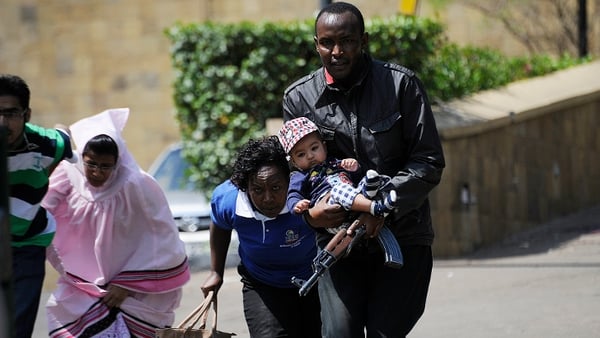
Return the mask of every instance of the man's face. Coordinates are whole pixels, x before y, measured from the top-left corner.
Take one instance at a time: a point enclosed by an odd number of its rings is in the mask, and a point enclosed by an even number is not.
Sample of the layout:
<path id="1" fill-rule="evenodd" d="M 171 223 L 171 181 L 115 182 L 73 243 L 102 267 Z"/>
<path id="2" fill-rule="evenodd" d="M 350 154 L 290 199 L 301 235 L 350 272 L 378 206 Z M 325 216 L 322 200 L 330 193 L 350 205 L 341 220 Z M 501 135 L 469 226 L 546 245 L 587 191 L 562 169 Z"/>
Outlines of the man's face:
<path id="1" fill-rule="evenodd" d="M 341 14 L 325 13 L 320 17 L 316 24 L 316 34 L 314 38 L 317 51 L 324 66 L 335 81 L 342 82 L 350 80 L 356 68 L 362 60 L 362 51 L 368 41 L 368 35 L 365 33 L 361 35 L 360 28 L 357 18 L 351 12 L 346 12 Z"/>
<path id="2" fill-rule="evenodd" d="M 9 150 L 14 150 L 19 147 L 23 137 L 24 125 L 29 119 L 31 111 L 20 106 L 18 98 L 14 96 L 6 95 L 2 95 L 0 98 L 0 125 L 6 127 L 7 131 L 7 142 Z"/>

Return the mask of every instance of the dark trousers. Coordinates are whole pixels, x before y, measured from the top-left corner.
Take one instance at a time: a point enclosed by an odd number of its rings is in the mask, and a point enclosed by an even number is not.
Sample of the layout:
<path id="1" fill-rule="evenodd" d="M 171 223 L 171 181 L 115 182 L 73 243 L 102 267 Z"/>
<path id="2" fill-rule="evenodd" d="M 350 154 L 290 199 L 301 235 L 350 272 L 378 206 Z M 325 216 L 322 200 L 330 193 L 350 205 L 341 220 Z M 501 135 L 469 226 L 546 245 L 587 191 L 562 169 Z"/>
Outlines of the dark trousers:
<path id="1" fill-rule="evenodd" d="M 432 268 L 432 254 L 430 246 L 403 246 L 404 265 L 400 270 L 383 266 L 383 256 L 375 241 L 369 240 L 369 245 L 353 248 L 350 255 L 336 262 L 323 276 L 319 281 L 319 293 L 321 301 L 323 330 L 323 338 L 354 338 L 365 337 L 365 330 L 368 338 L 399 338 L 407 335 L 424 312 Z"/>
<path id="2" fill-rule="evenodd" d="M 306 296 L 299 296 L 297 288 L 277 288 L 258 282 L 248 275 L 243 266 L 239 266 L 238 271 L 242 277 L 243 289 L 242 287 L 244 312 L 250 335 L 255 338 L 272 338 L 277 337 L 300 338 L 321 338 L 320 306 L 316 288 L 312 289 Z"/>
<path id="3" fill-rule="evenodd" d="M 15 324 L 16 338 L 30 338 L 32 335 L 40 301 L 42 287 L 45 274 L 45 270 L 46 248 L 39 246 L 27 246 L 23 247 L 13 247 L 12 253 L 13 255 L 13 283 L 15 307 Z"/>

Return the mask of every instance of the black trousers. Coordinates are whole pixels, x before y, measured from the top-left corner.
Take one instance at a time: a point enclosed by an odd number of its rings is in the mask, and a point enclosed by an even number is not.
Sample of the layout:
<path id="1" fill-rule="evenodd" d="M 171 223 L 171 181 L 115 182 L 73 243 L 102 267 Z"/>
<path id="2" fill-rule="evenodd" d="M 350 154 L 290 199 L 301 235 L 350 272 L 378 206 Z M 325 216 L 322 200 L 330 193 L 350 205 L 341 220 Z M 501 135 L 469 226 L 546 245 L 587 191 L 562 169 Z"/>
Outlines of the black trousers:
<path id="1" fill-rule="evenodd" d="M 26 246 L 22 247 L 13 247 L 13 280 L 15 309 L 15 324 L 16 338 L 28 338 L 32 336 L 38 310 L 45 273 L 46 248 L 39 246 Z"/>
<path id="2" fill-rule="evenodd" d="M 404 267 L 397 269 L 384 266 L 382 253 L 376 241 L 370 239 L 367 246 L 353 248 L 350 255 L 336 262 L 323 276 L 319 281 L 319 292 L 322 310 L 323 338 L 361 338 L 366 336 L 370 338 L 399 338 L 407 335 L 424 312 L 432 268 L 432 254 L 430 246 L 406 246 L 401 248 L 404 256 Z"/>
<path id="3" fill-rule="evenodd" d="M 243 285 L 242 289 L 244 312 L 250 335 L 254 338 L 272 338 L 277 337 L 300 338 L 321 338 L 320 306 L 316 286 L 305 296 L 299 296 L 298 289 L 290 284 L 291 288 L 280 288 L 269 286 L 257 281 L 248 274 L 241 264 L 238 269 Z"/>

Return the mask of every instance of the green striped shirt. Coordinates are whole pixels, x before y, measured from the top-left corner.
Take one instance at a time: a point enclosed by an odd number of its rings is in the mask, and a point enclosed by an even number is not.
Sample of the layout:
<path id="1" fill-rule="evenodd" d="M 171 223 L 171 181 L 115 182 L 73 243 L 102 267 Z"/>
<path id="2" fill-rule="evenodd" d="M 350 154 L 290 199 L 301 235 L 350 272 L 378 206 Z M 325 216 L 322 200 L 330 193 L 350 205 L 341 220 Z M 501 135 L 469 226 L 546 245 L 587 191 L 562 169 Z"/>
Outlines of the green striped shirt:
<path id="1" fill-rule="evenodd" d="M 10 205 L 10 226 L 12 238 L 11 245 L 17 247 L 29 245 L 48 246 L 52 240 L 55 230 L 53 222 L 49 224 L 45 209 L 41 207 L 41 202 L 48 189 L 50 168 L 59 163 L 63 159 L 73 159 L 69 136 L 55 129 L 48 129 L 27 123 L 24 128 L 27 144 L 25 148 L 17 151 L 8 151 L 8 173 Z"/>

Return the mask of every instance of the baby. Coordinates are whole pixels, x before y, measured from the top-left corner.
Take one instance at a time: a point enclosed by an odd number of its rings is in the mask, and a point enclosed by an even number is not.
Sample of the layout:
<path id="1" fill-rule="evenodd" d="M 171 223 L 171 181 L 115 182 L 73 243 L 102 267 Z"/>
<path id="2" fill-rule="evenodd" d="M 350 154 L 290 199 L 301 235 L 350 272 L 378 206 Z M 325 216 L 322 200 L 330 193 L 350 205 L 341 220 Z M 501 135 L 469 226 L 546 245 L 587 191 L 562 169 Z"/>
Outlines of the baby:
<path id="1" fill-rule="evenodd" d="M 328 156 L 326 147 L 317 126 L 311 121 L 303 116 L 286 122 L 278 132 L 278 137 L 292 165 L 298 169 L 291 174 L 287 202 L 288 208 L 298 214 L 306 211 L 329 192 L 331 193 L 328 203 L 339 203 L 345 210 L 369 213 L 374 216 L 385 217 L 394 209 L 397 197 L 394 189 L 379 199 L 371 199 L 379 194 L 379 188 L 386 177 L 380 175 L 374 170 L 368 170 L 364 178 L 359 177 L 359 164 L 355 158 L 338 159 Z M 360 179 L 359 185 L 355 187 L 353 181 Z"/>

